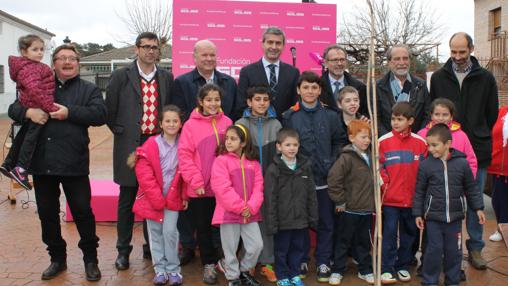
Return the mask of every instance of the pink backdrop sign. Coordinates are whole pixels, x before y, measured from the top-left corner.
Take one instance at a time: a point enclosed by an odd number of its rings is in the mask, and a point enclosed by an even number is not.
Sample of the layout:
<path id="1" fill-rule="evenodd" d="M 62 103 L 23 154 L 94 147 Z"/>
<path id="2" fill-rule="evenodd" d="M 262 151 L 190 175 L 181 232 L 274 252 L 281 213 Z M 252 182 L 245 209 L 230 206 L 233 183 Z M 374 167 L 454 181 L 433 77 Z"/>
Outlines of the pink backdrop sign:
<path id="1" fill-rule="evenodd" d="M 297 66 L 300 70 L 313 70 L 320 74 L 321 67 L 311 55 L 313 53 L 321 54 L 325 47 L 336 42 L 336 4 L 284 3 L 260 2 L 222 1 L 204 1 L 174 0 L 173 9 L 173 73 L 177 76 L 194 69 L 193 50 L 195 42 L 202 39 L 209 39 L 217 45 L 217 69 L 238 79 L 240 69 L 244 66 L 259 60 L 263 54 L 261 42 L 263 30 L 271 26 L 276 26 L 282 29 L 286 35 L 286 46 L 281 58 L 286 63 L 292 64 L 291 46 L 296 48 Z"/>

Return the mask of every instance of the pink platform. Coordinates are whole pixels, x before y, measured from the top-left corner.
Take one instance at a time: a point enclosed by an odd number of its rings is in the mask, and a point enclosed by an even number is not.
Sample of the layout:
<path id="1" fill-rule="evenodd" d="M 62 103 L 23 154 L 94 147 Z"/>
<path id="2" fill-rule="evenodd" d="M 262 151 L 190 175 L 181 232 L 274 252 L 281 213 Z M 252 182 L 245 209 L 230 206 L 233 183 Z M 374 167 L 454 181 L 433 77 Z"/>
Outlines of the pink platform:
<path id="1" fill-rule="evenodd" d="M 91 187 L 92 193 L 91 206 L 97 222 L 117 222 L 117 210 L 118 204 L 119 186 L 111 180 L 91 180 Z M 66 204 L 66 221 L 74 221 L 70 210 L 68 204 Z M 135 221 L 142 221 L 142 219 L 136 216 Z"/>

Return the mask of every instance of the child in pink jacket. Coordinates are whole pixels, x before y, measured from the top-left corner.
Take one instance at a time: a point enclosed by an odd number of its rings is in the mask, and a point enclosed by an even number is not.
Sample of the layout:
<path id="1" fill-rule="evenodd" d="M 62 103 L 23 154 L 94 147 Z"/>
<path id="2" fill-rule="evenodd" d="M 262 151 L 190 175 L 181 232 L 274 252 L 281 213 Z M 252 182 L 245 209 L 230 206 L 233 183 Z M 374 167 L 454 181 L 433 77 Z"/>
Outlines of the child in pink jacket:
<path id="1" fill-rule="evenodd" d="M 196 229 L 201 261 L 204 267 L 203 280 L 206 284 L 217 284 L 217 275 L 214 267 L 218 260 L 217 252 L 220 247 L 220 240 L 218 232 L 214 232 L 212 224 L 212 218 L 216 202 L 210 183 L 212 165 L 215 159 L 215 149 L 223 142 L 226 129 L 233 122 L 221 111 L 221 101 L 223 93 L 220 87 L 214 84 L 205 84 L 198 92 L 198 107 L 191 113 L 190 117 L 184 125 L 181 134 L 178 149 L 179 166 L 184 180 L 187 185 L 185 189 L 186 194 L 189 198 L 188 213 Z"/>
<path id="2" fill-rule="evenodd" d="M 136 176 L 139 184 L 138 194 L 133 207 L 133 212 L 146 219 L 148 231 L 150 248 L 155 275 L 153 281 L 155 285 L 179 285 L 183 282 L 178 255 L 178 233 L 177 229 L 178 211 L 186 208 L 186 199 L 185 194 L 181 195 L 181 175 L 178 169 L 177 149 L 181 125 L 181 112 L 178 107 L 171 105 L 163 107 L 159 120 L 162 133 L 151 137 L 140 147 L 136 149 L 135 156 L 136 160 L 135 165 Z"/>
<path id="3" fill-rule="evenodd" d="M 476 177 L 477 167 L 477 159 L 471 144 L 465 132 L 461 131 L 461 125 L 457 122 L 453 121 L 453 117 L 455 112 L 455 106 L 451 100 L 444 98 L 436 98 L 431 105 L 431 122 L 427 124 L 425 128 L 421 129 L 417 134 L 423 138 L 426 138 L 426 135 L 432 126 L 438 123 L 443 123 L 447 125 L 452 133 L 452 143 L 451 147 L 465 154 L 474 176 Z"/>
<path id="4" fill-rule="evenodd" d="M 222 247 L 225 257 L 224 267 L 228 285 L 260 285 L 248 271 L 255 267 L 259 256 L 263 248 L 263 243 L 258 223 L 261 219 L 260 209 L 263 201 L 263 180 L 261 167 L 257 159 L 257 155 L 253 149 L 248 129 L 244 125 L 237 124 L 227 128 L 225 140 L 218 149 L 218 156 L 213 165 L 211 183 L 217 202 L 212 222 L 215 225 L 220 225 L 220 231 Z M 245 253 L 239 263 L 236 253 L 241 237 Z"/>
<path id="5" fill-rule="evenodd" d="M 19 38 L 18 43 L 18 47 L 22 56 L 9 56 L 8 60 L 10 77 L 15 82 L 19 101 L 24 108 L 37 108 L 42 110 L 47 113 L 56 112 L 59 108 L 54 103 L 55 81 L 54 74 L 51 68 L 47 65 L 41 62 L 44 55 L 44 43 L 43 39 L 36 35 L 27 35 Z M 17 135 L 3 163 L 0 167 L 0 172 L 4 175 L 13 179 L 29 191 L 32 187 L 28 179 L 28 171 L 37 143 L 40 131 L 45 122 L 35 123 L 29 120 L 23 123 L 23 127 Z"/>

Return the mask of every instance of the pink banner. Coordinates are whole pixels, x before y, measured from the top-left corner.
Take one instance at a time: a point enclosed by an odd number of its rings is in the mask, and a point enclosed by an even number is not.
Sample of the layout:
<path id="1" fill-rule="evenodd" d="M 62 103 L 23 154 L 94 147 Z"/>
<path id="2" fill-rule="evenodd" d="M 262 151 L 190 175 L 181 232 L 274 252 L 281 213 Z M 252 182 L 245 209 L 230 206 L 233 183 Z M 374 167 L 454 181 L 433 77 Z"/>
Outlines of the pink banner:
<path id="1" fill-rule="evenodd" d="M 296 48 L 296 66 L 301 70 L 313 70 L 320 74 L 322 68 L 315 58 L 315 53 L 320 55 L 327 46 L 336 42 L 336 4 L 284 3 L 260 2 L 216 1 L 202 1 L 174 0 L 173 9 L 173 73 L 177 76 L 194 69 L 193 50 L 195 42 L 202 39 L 209 39 L 217 45 L 217 69 L 238 79 L 240 69 L 244 66 L 259 60 L 263 54 L 261 41 L 264 30 L 271 26 L 276 26 L 282 29 L 286 35 L 286 46 L 281 58 L 286 63 L 292 64 L 291 47 Z"/>

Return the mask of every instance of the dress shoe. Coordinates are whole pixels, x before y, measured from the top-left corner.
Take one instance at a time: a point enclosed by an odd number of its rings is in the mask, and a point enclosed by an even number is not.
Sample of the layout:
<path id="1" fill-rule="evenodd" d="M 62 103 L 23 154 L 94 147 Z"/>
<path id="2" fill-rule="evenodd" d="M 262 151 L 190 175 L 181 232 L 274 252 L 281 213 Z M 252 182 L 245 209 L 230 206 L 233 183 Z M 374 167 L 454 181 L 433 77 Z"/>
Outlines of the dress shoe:
<path id="1" fill-rule="evenodd" d="M 66 262 L 51 262 L 51 263 L 47 269 L 43 271 L 41 278 L 43 280 L 49 280 L 55 277 L 61 272 L 67 269 L 67 265 Z"/>
<path id="2" fill-rule="evenodd" d="M 120 254 L 119 254 L 116 259 L 115 264 L 116 269 L 121 270 L 125 270 L 129 268 L 129 259 L 128 255 Z"/>
<path id="3" fill-rule="evenodd" d="M 183 266 L 191 262 L 195 255 L 194 249 L 184 247 L 181 252 L 179 259 L 180 259 L 180 266 Z"/>
<path id="4" fill-rule="evenodd" d="M 86 263 L 85 268 L 86 275 L 86 279 L 89 281 L 97 281 L 101 279 L 101 273 L 98 267 L 98 264 L 94 262 L 88 262 L 90 263 Z"/>

